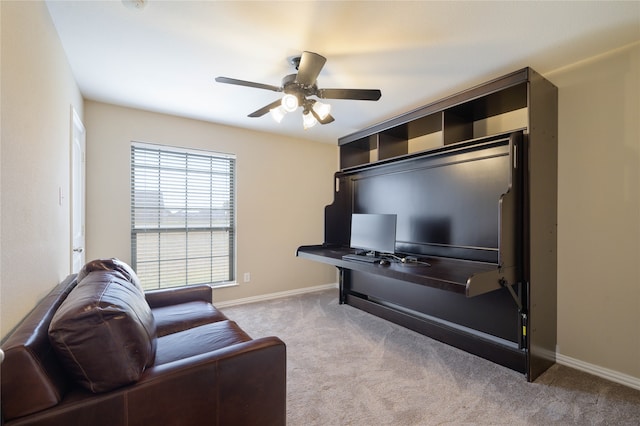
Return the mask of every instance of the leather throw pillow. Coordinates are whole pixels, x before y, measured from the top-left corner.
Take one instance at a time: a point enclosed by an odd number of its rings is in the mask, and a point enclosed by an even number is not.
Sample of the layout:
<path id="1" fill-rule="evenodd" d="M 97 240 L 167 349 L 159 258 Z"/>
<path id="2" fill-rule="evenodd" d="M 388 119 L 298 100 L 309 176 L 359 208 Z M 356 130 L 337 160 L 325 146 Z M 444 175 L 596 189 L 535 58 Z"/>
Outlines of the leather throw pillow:
<path id="1" fill-rule="evenodd" d="M 94 393 L 104 392 L 139 380 L 146 367 L 154 363 L 156 344 L 156 327 L 152 313 L 143 295 L 117 272 L 98 270 L 87 274 L 57 310 L 49 326 L 49 339 L 60 361 L 71 376 L 82 386 Z"/>

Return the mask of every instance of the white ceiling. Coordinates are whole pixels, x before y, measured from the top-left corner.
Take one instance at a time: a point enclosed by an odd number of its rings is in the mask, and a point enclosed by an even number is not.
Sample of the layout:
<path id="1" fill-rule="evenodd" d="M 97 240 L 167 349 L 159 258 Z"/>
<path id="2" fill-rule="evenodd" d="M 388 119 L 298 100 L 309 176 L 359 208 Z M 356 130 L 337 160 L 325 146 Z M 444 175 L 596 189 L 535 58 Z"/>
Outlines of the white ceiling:
<path id="1" fill-rule="evenodd" d="M 640 2 L 583 2 L 377 1 L 258 1 L 171 1 L 147 0 L 144 9 L 127 8 L 120 0 L 98 1 L 46 1 L 82 95 L 88 99 L 335 144 L 338 138 L 479 83 L 528 66 L 543 74 L 604 52 L 640 40 Z M 317 79 L 319 88 L 381 89 L 383 97 L 378 101 L 329 100 L 335 122 L 303 131 L 301 111 L 290 114 L 278 125 L 268 114 L 258 119 L 246 115 L 276 100 L 280 93 L 214 82 L 217 75 L 279 86 L 283 76 L 295 72 L 287 60 L 305 50 L 324 55 L 328 61 Z"/>

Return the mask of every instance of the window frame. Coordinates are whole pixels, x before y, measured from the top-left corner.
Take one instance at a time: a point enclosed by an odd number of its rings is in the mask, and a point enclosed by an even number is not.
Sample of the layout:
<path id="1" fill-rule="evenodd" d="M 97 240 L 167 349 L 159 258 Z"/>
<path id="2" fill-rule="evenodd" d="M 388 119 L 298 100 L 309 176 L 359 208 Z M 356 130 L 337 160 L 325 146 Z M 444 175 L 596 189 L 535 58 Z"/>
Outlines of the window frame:
<path id="1" fill-rule="evenodd" d="M 214 151 L 132 141 L 130 147 L 130 237 L 132 266 L 137 272 L 139 267 L 138 250 L 139 234 L 157 235 L 159 239 L 170 234 L 185 235 L 184 251 L 185 271 L 185 278 L 183 283 L 174 285 L 166 282 L 168 273 L 164 274 L 164 283 L 162 273 L 158 272 L 157 282 L 145 283 L 142 278 L 144 290 L 153 290 L 203 284 L 216 288 L 237 285 L 237 182 L 237 158 L 235 154 Z M 162 166 L 160 162 L 163 155 L 170 156 L 185 156 L 184 179 L 188 183 L 188 156 L 218 160 L 228 161 L 228 173 L 228 197 L 223 197 L 219 199 L 229 203 L 227 221 L 226 225 L 214 224 L 214 209 L 210 207 L 208 215 L 209 226 L 189 226 L 188 214 L 190 210 L 188 202 L 189 192 L 185 189 L 184 198 L 184 226 L 167 226 L 161 223 L 160 212 L 168 210 L 163 201 L 164 192 L 160 188 L 160 180 L 156 189 L 158 196 L 157 206 L 158 218 L 157 227 L 136 227 L 136 200 L 140 202 L 136 195 L 136 180 L 135 173 L 136 169 L 145 166 L 135 162 L 135 154 L 141 155 L 146 151 L 158 156 L 158 164 L 156 169 L 160 179 L 162 171 L 168 172 L 169 168 Z M 209 239 L 211 254 L 208 258 L 213 262 L 214 254 L 214 232 L 223 230 L 227 235 L 228 248 L 221 257 L 228 259 L 226 270 L 226 279 L 218 281 L 196 282 L 188 282 L 189 271 L 187 265 L 190 259 L 188 255 L 189 250 L 188 239 L 189 233 L 201 232 L 210 234 Z M 158 258 L 148 263 L 157 262 L 159 271 L 163 260 L 160 252 L 162 244 L 158 243 Z M 209 176 L 212 180 L 215 172 L 210 169 Z M 213 183 L 210 179 L 210 190 L 213 191 Z M 215 273 L 211 265 L 211 277 Z"/>

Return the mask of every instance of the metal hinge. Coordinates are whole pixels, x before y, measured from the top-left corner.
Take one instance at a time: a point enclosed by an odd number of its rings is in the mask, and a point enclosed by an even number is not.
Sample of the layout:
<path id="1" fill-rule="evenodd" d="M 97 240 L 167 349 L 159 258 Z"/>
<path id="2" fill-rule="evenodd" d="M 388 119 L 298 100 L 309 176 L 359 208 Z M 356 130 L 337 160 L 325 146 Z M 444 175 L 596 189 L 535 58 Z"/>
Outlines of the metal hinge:
<path id="1" fill-rule="evenodd" d="M 528 321 L 528 317 L 526 313 L 524 312 L 520 312 L 521 318 L 521 325 L 522 329 L 521 336 L 521 343 L 520 347 L 522 348 L 526 348 L 527 347 L 527 343 Z"/>
<path id="2" fill-rule="evenodd" d="M 518 312 L 520 316 L 521 322 L 521 331 L 520 348 L 527 348 L 528 317 L 527 313 L 523 307 L 520 299 L 513 289 L 511 285 L 503 278 L 498 281 L 502 287 L 506 287 L 516 304 L 518 308 Z"/>
<path id="3" fill-rule="evenodd" d="M 503 287 L 507 288 L 507 289 L 511 295 L 517 306 L 520 313 L 522 310 L 522 305 L 519 298 L 516 294 L 511 285 L 503 278 L 502 277 L 499 281 L 500 286 Z"/>

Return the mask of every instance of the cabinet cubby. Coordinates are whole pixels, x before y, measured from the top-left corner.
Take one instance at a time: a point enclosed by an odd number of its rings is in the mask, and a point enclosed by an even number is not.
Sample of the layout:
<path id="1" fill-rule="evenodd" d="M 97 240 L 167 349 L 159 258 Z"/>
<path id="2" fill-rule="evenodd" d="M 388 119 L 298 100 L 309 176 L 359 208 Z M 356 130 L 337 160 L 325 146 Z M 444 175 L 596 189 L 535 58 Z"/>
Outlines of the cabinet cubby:
<path id="1" fill-rule="evenodd" d="M 372 157 L 372 153 L 377 152 L 378 136 L 376 133 L 352 142 L 340 148 L 340 158 L 341 168 L 347 168 L 369 163 L 375 161 Z"/>

